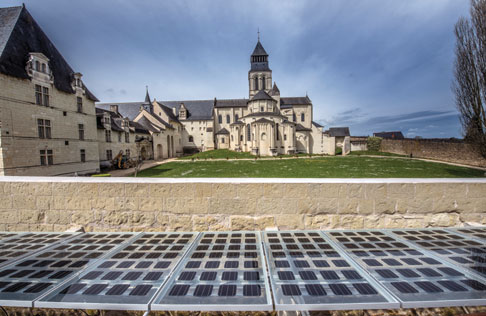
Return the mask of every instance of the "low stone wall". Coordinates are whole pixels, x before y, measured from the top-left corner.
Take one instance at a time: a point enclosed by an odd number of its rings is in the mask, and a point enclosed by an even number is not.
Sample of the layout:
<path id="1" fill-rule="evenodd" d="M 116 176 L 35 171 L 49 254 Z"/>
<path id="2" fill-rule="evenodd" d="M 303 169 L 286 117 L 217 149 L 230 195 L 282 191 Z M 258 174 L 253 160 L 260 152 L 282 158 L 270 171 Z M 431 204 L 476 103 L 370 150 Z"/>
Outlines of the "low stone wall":
<path id="1" fill-rule="evenodd" d="M 466 222 L 486 224 L 486 179 L 458 180 L 448 179 L 191 179 L 92 178 L 0 177 L 0 230 L 13 231 L 62 231 L 81 224 L 87 231 L 150 231 L 261 230 L 272 227 L 283 229 L 389 228 L 402 227 L 458 226 Z"/>
<path id="2" fill-rule="evenodd" d="M 408 155 L 412 154 L 414 157 L 427 158 L 456 163 L 482 167 L 486 167 L 486 160 L 478 153 L 474 149 L 470 144 L 467 144 L 459 140 L 439 139 L 405 139 L 401 140 L 391 139 L 383 139 L 381 143 L 381 151 L 399 154 Z"/>

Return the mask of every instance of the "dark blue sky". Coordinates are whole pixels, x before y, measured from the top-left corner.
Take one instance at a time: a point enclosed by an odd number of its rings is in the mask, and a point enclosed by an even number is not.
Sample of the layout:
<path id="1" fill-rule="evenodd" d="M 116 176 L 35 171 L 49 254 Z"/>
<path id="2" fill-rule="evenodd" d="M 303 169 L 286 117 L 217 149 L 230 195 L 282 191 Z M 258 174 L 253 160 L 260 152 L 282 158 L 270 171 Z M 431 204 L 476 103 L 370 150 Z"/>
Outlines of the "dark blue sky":
<path id="1" fill-rule="evenodd" d="M 384 130 L 401 130 L 407 137 L 461 137 L 460 125 L 451 90 L 454 50 L 453 26 L 459 17 L 468 15 L 469 0 L 397 0 L 273 1 L 230 1 L 226 0 L 184 1 L 87 0 L 79 1 L 51 0 L 23 0 L 31 13 L 75 70 L 83 73 L 85 83 L 102 102 L 141 101 L 145 94 L 145 85 L 149 86 L 151 97 L 160 100 L 179 100 L 247 97 L 249 57 L 256 43 L 256 30 L 260 27 L 262 44 L 270 56 L 270 68 L 283 96 L 304 96 L 307 92 L 314 104 L 314 120 L 326 126 L 350 126 L 352 135 L 365 135 Z M 21 5 L 21 1 L 3 0 L 1 6 Z"/>

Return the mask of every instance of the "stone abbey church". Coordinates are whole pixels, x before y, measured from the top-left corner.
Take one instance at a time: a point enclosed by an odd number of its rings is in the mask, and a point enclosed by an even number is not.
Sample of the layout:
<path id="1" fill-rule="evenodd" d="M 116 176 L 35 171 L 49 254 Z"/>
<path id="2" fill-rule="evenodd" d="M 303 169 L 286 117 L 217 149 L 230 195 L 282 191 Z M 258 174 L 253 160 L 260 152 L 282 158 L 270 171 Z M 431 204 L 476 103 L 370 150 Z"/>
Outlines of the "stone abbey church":
<path id="1" fill-rule="evenodd" d="M 248 99 L 218 99 L 182 101 L 160 101 L 150 98 L 147 90 L 144 102 L 101 103 L 83 82 L 81 73 L 70 66 L 25 7 L 16 7 L 0 8 L 0 175 L 41 175 L 50 176 L 94 173 L 100 170 L 100 165 L 105 165 L 121 153 L 128 158 L 159 159 L 178 156 L 188 153 L 217 149 L 227 149 L 268 156 L 298 153 L 327 154 L 334 155 L 336 147 L 342 147 L 344 154 L 349 151 L 349 130 L 345 128 L 332 128 L 323 132 L 323 127 L 313 121 L 313 105 L 308 97 L 281 97 L 280 92 L 272 77 L 268 55 L 259 40 L 250 58 L 250 69 L 248 73 Z"/>

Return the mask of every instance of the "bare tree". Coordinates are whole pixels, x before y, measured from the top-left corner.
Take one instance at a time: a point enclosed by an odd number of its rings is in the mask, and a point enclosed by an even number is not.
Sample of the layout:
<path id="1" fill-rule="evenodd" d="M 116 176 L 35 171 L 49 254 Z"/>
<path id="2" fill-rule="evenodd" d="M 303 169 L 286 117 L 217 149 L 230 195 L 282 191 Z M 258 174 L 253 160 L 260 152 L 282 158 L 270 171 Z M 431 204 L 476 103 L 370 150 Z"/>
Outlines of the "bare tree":
<path id="1" fill-rule="evenodd" d="M 456 57 L 454 73 L 455 79 L 453 85 L 453 90 L 455 94 L 456 105 L 461 114 L 460 118 L 463 129 L 465 140 L 475 145 L 483 157 L 486 157 L 486 115 L 485 111 L 486 103 L 486 0 L 471 0 L 471 19 L 460 18 L 455 26 L 456 46 L 455 51 Z"/>

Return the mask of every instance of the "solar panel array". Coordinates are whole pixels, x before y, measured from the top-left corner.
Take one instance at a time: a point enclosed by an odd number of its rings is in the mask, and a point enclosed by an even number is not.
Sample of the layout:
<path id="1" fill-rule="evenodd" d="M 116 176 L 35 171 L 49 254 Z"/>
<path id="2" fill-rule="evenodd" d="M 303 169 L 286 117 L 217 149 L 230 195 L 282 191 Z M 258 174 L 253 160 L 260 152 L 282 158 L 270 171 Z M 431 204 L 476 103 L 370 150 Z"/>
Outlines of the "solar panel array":
<path id="1" fill-rule="evenodd" d="M 421 230 L 393 230 L 392 232 L 397 236 L 429 251 L 436 255 L 453 263 L 473 273 L 478 273 L 481 277 L 486 277 L 486 244 L 467 237 L 441 229 L 425 229 Z"/>
<path id="2" fill-rule="evenodd" d="M 334 231 L 326 233 L 345 251 L 402 302 L 402 307 L 433 307 L 465 305 L 480 305 L 486 303 L 486 294 L 484 285 L 471 276 L 450 264 L 445 263 L 430 255 L 423 250 L 416 247 L 412 247 L 395 237 L 380 231 Z M 395 230 L 394 232 L 406 233 L 407 232 Z"/>
<path id="3" fill-rule="evenodd" d="M 36 307 L 66 307 L 89 308 L 95 306 L 100 309 L 147 310 L 150 301 L 187 249 L 196 238 L 197 233 L 142 233 L 134 240 L 123 245 L 84 271 L 72 280 L 36 302 Z"/>
<path id="4" fill-rule="evenodd" d="M 380 308 L 398 308 L 400 303 L 382 292 L 380 287 L 366 274 L 328 242 L 319 231 L 288 231 L 286 232 L 264 232 L 264 238 L 276 309 L 281 310 L 326 310 Z"/>
<path id="5" fill-rule="evenodd" d="M 0 233 L 0 306 L 100 309 L 152 310 L 263 311 L 274 310 L 320 310 L 460 306 L 486 304 L 486 227 L 481 227 L 468 228 L 320 231 L 227 232 L 95 233 Z"/>
<path id="6" fill-rule="evenodd" d="M 217 233 L 203 233 L 193 248 L 189 252 L 160 294 L 151 305 L 152 310 L 244 310 L 249 311 L 272 310 L 272 304 L 260 236 L 260 232 L 219 232 Z"/>

